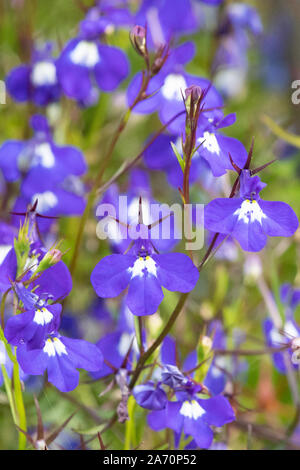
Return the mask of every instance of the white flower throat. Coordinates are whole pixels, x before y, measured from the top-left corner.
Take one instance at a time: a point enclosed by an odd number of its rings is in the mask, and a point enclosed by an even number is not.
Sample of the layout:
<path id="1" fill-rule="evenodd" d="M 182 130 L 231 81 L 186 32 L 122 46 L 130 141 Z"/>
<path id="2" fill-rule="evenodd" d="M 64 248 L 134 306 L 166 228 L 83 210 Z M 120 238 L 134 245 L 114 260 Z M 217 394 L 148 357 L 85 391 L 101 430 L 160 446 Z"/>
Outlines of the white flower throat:
<path id="1" fill-rule="evenodd" d="M 37 199 L 38 201 L 38 208 L 41 213 L 45 212 L 53 208 L 57 205 L 58 201 L 58 199 L 56 195 L 51 191 L 46 191 L 43 193 L 37 193 L 32 196 L 32 205 Z"/>
<path id="2" fill-rule="evenodd" d="M 40 165 L 44 167 L 45 168 L 52 168 L 55 164 L 55 157 L 52 151 L 50 144 L 48 142 L 44 142 L 35 146 L 33 158 L 31 164 L 31 166 L 35 166 Z"/>
<path id="3" fill-rule="evenodd" d="M 187 87 L 187 84 L 183 76 L 178 74 L 169 74 L 166 78 L 162 87 L 161 90 L 162 95 L 168 100 L 171 100 L 182 101 L 182 95 Z"/>
<path id="4" fill-rule="evenodd" d="M 100 60 L 100 57 L 97 46 L 94 42 L 84 40 L 79 42 L 71 52 L 70 57 L 71 61 L 75 64 L 84 66 L 89 68 L 93 68 Z"/>
<path id="5" fill-rule="evenodd" d="M 179 413 L 185 417 L 196 420 L 202 416 L 205 412 L 205 411 L 199 404 L 196 400 L 192 400 L 191 402 L 189 401 L 184 401 L 180 409 Z"/>
<path id="6" fill-rule="evenodd" d="M 205 131 L 202 137 L 201 137 L 197 139 L 197 143 L 198 145 L 202 144 L 199 150 L 201 151 L 201 147 L 202 147 L 206 149 L 211 153 L 215 153 L 214 154 L 220 155 L 220 147 L 216 138 L 215 134 Z"/>
<path id="7" fill-rule="evenodd" d="M 45 345 L 43 349 L 43 352 L 47 354 L 49 357 L 53 357 L 57 355 L 60 356 L 63 354 L 67 355 L 67 352 L 65 346 L 58 338 L 54 337 L 55 338 L 48 338 L 45 343 Z"/>
<path id="8" fill-rule="evenodd" d="M 50 323 L 51 322 L 53 318 L 53 314 L 46 308 L 44 306 L 44 308 L 36 310 L 35 313 L 33 320 L 33 321 L 39 325 L 43 326 Z"/>
<path id="9" fill-rule="evenodd" d="M 133 266 L 127 270 L 131 273 L 132 277 L 136 277 L 137 276 L 141 277 L 145 274 L 145 270 L 156 277 L 157 273 L 156 263 L 155 262 L 150 256 L 142 257 L 140 256 L 135 262 Z"/>
<path id="10" fill-rule="evenodd" d="M 48 61 L 40 61 L 35 64 L 31 72 L 30 78 L 32 83 L 36 86 L 55 85 L 57 82 L 56 67 L 52 62 Z"/>
<path id="11" fill-rule="evenodd" d="M 238 216 L 238 220 L 242 220 L 243 222 L 247 224 L 252 223 L 256 221 L 262 224 L 262 220 L 266 218 L 266 215 L 264 214 L 256 200 L 250 200 L 248 199 L 244 201 L 243 202 L 240 207 L 233 214 Z"/>

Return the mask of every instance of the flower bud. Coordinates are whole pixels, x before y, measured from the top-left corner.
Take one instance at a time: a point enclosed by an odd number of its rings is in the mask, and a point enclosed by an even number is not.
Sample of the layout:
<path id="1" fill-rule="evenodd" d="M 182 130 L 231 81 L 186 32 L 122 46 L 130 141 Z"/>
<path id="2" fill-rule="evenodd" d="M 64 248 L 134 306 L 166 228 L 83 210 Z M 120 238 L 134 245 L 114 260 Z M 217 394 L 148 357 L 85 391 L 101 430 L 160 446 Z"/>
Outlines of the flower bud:
<path id="1" fill-rule="evenodd" d="M 140 55 L 144 57 L 147 53 L 146 42 L 146 31 L 144 27 L 137 25 L 135 25 L 132 29 L 130 33 L 130 39 L 133 46 L 136 52 Z"/>
<path id="2" fill-rule="evenodd" d="M 24 271 L 29 254 L 30 250 L 29 226 L 29 221 L 27 217 L 26 217 L 23 225 L 20 227 L 17 238 L 14 239 L 14 247 L 17 260 L 17 276 L 21 275 Z"/>
<path id="3" fill-rule="evenodd" d="M 187 112 L 190 116 L 191 119 L 198 107 L 199 103 L 202 98 L 202 90 L 199 86 L 195 85 L 192 85 L 186 89 L 185 92 L 185 104 Z"/>
<path id="4" fill-rule="evenodd" d="M 186 98 L 187 100 L 190 96 L 192 100 L 197 101 L 202 98 L 202 90 L 200 86 L 194 85 L 189 86 L 191 87 L 186 88 L 185 93 Z"/>
<path id="5" fill-rule="evenodd" d="M 40 262 L 36 271 L 36 274 L 44 271 L 57 264 L 62 258 L 62 253 L 59 249 L 55 248 L 54 248 L 50 250 L 49 250 Z"/>

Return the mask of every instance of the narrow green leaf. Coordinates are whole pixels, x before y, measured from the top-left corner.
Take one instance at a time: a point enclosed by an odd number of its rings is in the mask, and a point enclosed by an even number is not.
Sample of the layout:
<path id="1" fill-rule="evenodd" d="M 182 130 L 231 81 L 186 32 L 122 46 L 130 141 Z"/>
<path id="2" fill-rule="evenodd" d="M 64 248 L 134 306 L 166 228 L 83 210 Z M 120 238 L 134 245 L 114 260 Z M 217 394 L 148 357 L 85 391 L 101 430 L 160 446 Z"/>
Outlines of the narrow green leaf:
<path id="1" fill-rule="evenodd" d="M 173 151 L 176 156 L 182 170 L 184 172 L 185 165 L 184 161 L 177 148 L 173 142 L 170 142 L 171 146 Z"/>
<path id="2" fill-rule="evenodd" d="M 272 120 L 269 116 L 265 115 L 263 115 L 261 119 L 266 126 L 279 138 L 298 148 L 300 148 L 300 136 L 290 133 L 285 130 Z"/>

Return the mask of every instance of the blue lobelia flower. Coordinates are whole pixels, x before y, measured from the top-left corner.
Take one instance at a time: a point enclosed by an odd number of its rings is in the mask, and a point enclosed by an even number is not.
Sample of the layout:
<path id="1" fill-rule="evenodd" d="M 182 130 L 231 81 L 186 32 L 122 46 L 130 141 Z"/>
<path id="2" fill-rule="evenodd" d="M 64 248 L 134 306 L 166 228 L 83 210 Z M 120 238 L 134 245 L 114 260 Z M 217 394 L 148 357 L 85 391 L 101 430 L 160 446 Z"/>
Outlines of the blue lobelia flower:
<path id="1" fill-rule="evenodd" d="M 207 180 L 208 176 L 218 177 L 226 173 L 226 170 L 233 169 L 229 156 L 242 168 L 245 164 L 247 159 L 247 152 L 243 144 L 236 139 L 219 133 L 219 129 L 226 127 L 233 124 L 235 120 L 235 115 L 231 114 L 219 120 L 204 121 L 201 125 L 201 119 L 198 127 L 196 145 L 197 149 L 192 158 L 190 173 L 190 182 L 193 183 L 197 181 Z M 169 183 L 173 186 L 177 188 L 182 186 L 183 178 L 183 173 L 173 152 L 171 146 L 172 141 L 181 155 L 182 154 L 181 137 L 174 135 L 169 136 L 165 135 L 160 135 L 153 144 L 148 147 L 144 154 L 144 159 L 149 169 L 162 170 L 167 174 Z"/>
<path id="2" fill-rule="evenodd" d="M 105 31 L 107 23 L 102 20 L 100 11 L 94 8 L 88 12 L 86 17 L 81 23 L 78 37 L 70 40 L 63 50 L 58 60 L 57 66 L 59 79 L 64 92 L 69 97 L 88 105 L 95 91 L 99 88 L 104 91 L 111 91 L 118 87 L 121 81 L 125 79 L 128 74 L 129 68 L 128 61 L 124 52 L 115 47 L 105 45 L 100 42 L 99 38 Z"/>
<path id="3" fill-rule="evenodd" d="M 42 375 L 47 369 L 48 381 L 50 382 L 62 392 L 68 392 L 76 388 L 79 382 L 79 373 L 77 369 L 84 369 L 88 371 L 95 371 L 101 369 L 103 361 L 102 354 L 97 346 L 84 340 L 67 338 L 56 333 L 52 333 L 47 338 L 41 348 L 35 349 L 28 349 L 26 345 L 17 347 L 17 359 L 21 367 L 25 373 L 33 375 Z"/>
<path id="4" fill-rule="evenodd" d="M 91 275 L 91 282 L 98 296 L 106 298 L 109 297 L 116 297 L 129 286 L 128 293 L 126 299 L 126 304 L 132 313 L 139 316 L 155 314 L 164 296 L 162 288 L 163 287 L 170 291 L 187 292 L 191 291 L 195 286 L 198 280 L 199 274 L 196 267 L 188 256 L 182 253 L 172 253 L 158 254 L 149 238 L 149 228 L 142 223 L 135 227 L 141 230 L 142 238 L 133 240 L 131 249 L 125 254 L 114 254 L 104 257 L 96 266 Z"/>
<path id="5" fill-rule="evenodd" d="M 7 89 L 11 95 L 16 101 L 21 102 L 31 101 L 40 106 L 45 106 L 50 103 L 58 101 L 61 94 L 61 90 L 57 75 L 56 62 L 52 57 L 51 53 L 52 49 L 52 45 L 48 42 L 43 49 L 33 51 L 31 64 L 27 65 L 22 65 L 15 68 L 10 72 L 6 79 L 6 83 Z"/>
<path id="6" fill-rule="evenodd" d="M 26 343 L 28 348 L 31 349 L 39 348 L 43 345 L 47 335 L 57 330 L 60 322 L 60 315 L 62 308 L 60 304 L 49 304 L 46 299 L 38 298 L 40 297 L 24 287 L 22 283 L 16 283 L 15 290 L 24 307 L 24 311 L 9 318 L 6 323 L 4 331 L 5 336 L 9 343 L 15 346 L 19 346 Z"/>
<path id="7" fill-rule="evenodd" d="M 210 119 L 208 123 L 201 124 L 201 118 L 198 127 L 196 146 L 200 146 L 196 153 L 194 154 L 192 162 L 197 162 L 198 158 L 203 158 L 209 165 L 213 175 L 217 177 L 226 173 L 226 170 L 233 168 L 229 157 L 229 153 L 231 156 L 233 161 L 241 168 L 243 168 L 247 159 L 247 152 L 245 148 L 237 139 L 223 135 L 218 131 L 221 129 L 232 125 L 236 119 L 234 114 L 230 114 L 220 119 Z"/>
<path id="8" fill-rule="evenodd" d="M 189 354 L 184 362 L 182 372 L 176 365 L 178 358 L 175 342 L 171 337 L 167 336 L 162 343 L 159 359 L 161 371 L 157 375 L 157 368 L 154 372 L 150 381 L 134 387 L 133 394 L 138 404 L 142 407 L 152 411 L 148 416 L 148 424 L 153 430 L 158 431 L 167 428 L 173 429 L 175 436 L 175 446 L 179 444 L 181 435 L 183 431 L 186 437 L 191 436 L 196 440 L 195 447 L 208 448 L 212 443 L 213 433 L 209 425 L 221 426 L 236 419 L 228 399 L 218 394 L 212 398 L 202 399 L 200 394 L 208 390 L 193 380 L 194 372 L 190 372 L 197 364 L 197 355 L 196 350 Z M 168 401 L 166 387 L 170 388 L 178 401 Z M 219 329 L 216 333 L 216 345 L 220 345 L 222 333 Z"/>
<path id="9" fill-rule="evenodd" d="M 54 142 L 50 126 L 46 118 L 41 115 L 34 115 L 31 119 L 30 123 L 35 135 L 30 139 L 26 141 L 10 140 L 3 143 L 0 149 L 0 167 L 6 180 L 12 182 L 19 180 L 24 174 L 26 175 L 23 181 L 23 188 L 24 192 L 28 192 L 28 187 L 33 187 L 32 191 L 35 191 L 39 180 L 43 180 L 45 190 L 51 183 L 57 183 L 63 181 L 67 176 L 72 175 L 81 176 L 86 170 L 86 164 L 82 152 L 74 146 L 59 146 Z"/>
<path id="10" fill-rule="evenodd" d="M 195 51 L 195 45 L 191 42 L 187 42 L 170 51 L 169 56 L 161 70 L 158 74 L 151 79 L 147 92 L 147 94 L 154 94 L 134 107 L 134 112 L 141 113 L 150 113 L 158 110 L 160 119 L 163 124 L 167 124 L 169 120 L 182 111 L 182 115 L 173 122 L 168 125 L 169 131 L 178 135 L 185 130 L 185 107 L 183 97 L 185 90 L 192 85 L 199 86 L 203 91 L 206 90 L 206 94 L 204 100 L 204 110 L 201 114 L 201 120 L 206 123 L 208 119 L 218 118 L 221 119 L 224 113 L 219 109 L 224 104 L 221 96 L 213 86 L 209 80 L 188 74 L 183 67 L 193 58 Z M 128 104 L 131 105 L 135 98 L 142 82 L 142 73 L 138 73 L 133 78 L 128 88 L 127 95 Z"/>
<path id="11" fill-rule="evenodd" d="M 36 115 L 31 118 L 31 125 L 35 133 L 34 137 L 26 141 L 8 140 L 0 147 L 0 168 L 7 182 L 21 181 L 20 195 L 15 202 L 14 211 L 19 212 L 24 212 L 29 204 L 38 200 L 39 213 L 50 216 L 81 214 L 86 206 L 83 198 L 84 188 L 78 177 L 86 171 L 86 163 L 80 150 L 72 146 L 58 146 L 54 141 L 47 119 L 43 116 Z M 40 226 L 41 231 L 48 228 L 52 221 L 44 220 Z"/>
<path id="12" fill-rule="evenodd" d="M 180 398 L 176 401 L 168 401 L 164 409 L 157 411 L 152 411 L 148 416 L 148 423 L 152 430 L 159 431 L 166 428 L 172 429 L 177 436 L 178 442 L 182 433 L 186 436 L 192 436 L 198 448 L 209 448 L 213 440 L 213 432 L 210 426 L 215 426 L 220 427 L 235 420 L 235 414 L 229 402 L 225 397 L 220 395 L 206 399 L 200 399 L 198 396 L 199 388 L 196 386 L 192 386 L 184 392 L 180 392 Z"/>
<path id="13" fill-rule="evenodd" d="M 72 288 L 72 279 L 69 271 L 64 262 L 60 260 L 55 264 L 47 269 L 36 279 L 31 282 L 28 287 L 30 291 L 35 288 L 35 294 L 44 298 L 46 292 L 50 297 L 53 302 L 66 297 L 70 292 Z M 30 248 L 26 265 L 26 274 L 23 276 L 22 281 L 29 280 L 36 270 L 39 264 L 48 253 L 46 249 L 39 238 L 36 219 L 38 215 L 34 208 L 26 213 L 29 219 L 28 233 L 30 244 Z M 17 259 L 15 249 L 13 245 L 13 240 L 5 249 L 10 248 L 0 265 L 0 292 L 3 292 L 12 287 L 12 282 L 14 283 L 17 279 Z M 23 219 L 24 222 L 24 214 Z"/>
<path id="14" fill-rule="evenodd" d="M 251 176 L 250 170 L 242 170 L 240 177 L 240 192 L 239 197 L 233 198 L 218 198 L 213 200 L 205 207 L 204 214 L 204 225 L 206 229 L 218 233 L 232 235 L 240 244 L 243 250 L 247 251 L 256 252 L 264 248 L 267 242 L 267 236 L 292 236 L 298 227 L 298 220 L 296 215 L 288 204 L 281 202 L 261 201 L 259 193 L 267 185 L 261 182 L 259 176 Z"/>

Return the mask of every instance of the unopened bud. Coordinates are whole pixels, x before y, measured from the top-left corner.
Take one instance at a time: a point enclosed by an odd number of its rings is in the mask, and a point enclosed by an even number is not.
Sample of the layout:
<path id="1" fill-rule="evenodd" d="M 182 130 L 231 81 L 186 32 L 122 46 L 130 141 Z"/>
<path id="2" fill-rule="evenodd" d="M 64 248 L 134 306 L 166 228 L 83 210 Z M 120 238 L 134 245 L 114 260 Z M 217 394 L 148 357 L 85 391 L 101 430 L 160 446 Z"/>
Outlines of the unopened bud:
<path id="1" fill-rule="evenodd" d="M 53 249 L 49 251 L 46 256 L 49 255 L 50 263 L 53 265 L 57 264 L 62 258 L 62 252 L 58 249 Z"/>
<path id="2" fill-rule="evenodd" d="M 17 259 L 17 276 L 20 276 L 25 268 L 28 258 L 30 250 L 29 227 L 29 221 L 26 216 L 24 223 L 20 228 L 17 238 L 14 239 L 14 246 L 15 252 Z"/>
<path id="3" fill-rule="evenodd" d="M 60 261 L 61 261 L 63 255 L 61 251 L 56 248 L 52 248 L 54 249 L 49 250 L 40 262 L 36 271 L 36 274 L 44 271 L 55 265 Z"/>
<path id="4" fill-rule="evenodd" d="M 187 115 L 186 126 L 186 134 L 189 134 L 191 127 L 196 128 L 199 117 L 200 111 L 200 105 L 203 95 L 201 88 L 197 85 L 191 85 L 190 87 L 186 88 L 185 93 L 185 107 Z"/>
<path id="5" fill-rule="evenodd" d="M 190 99 L 194 101 L 194 102 L 199 100 L 202 96 L 202 90 L 200 86 L 194 85 L 189 86 L 191 87 L 186 88 L 185 92 L 185 96 L 187 100 L 190 96 Z"/>
<path id="6" fill-rule="evenodd" d="M 137 25 L 135 25 L 132 29 L 130 33 L 130 39 L 132 44 L 134 48 L 138 54 L 144 57 L 145 56 L 147 52 L 146 43 L 146 31 L 144 27 Z"/>
<path id="7" fill-rule="evenodd" d="M 187 112 L 190 116 L 190 118 L 192 118 L 198 106 L 199 101 L 202 99 L 202 91 L 200 87 L 195 85 L 192 85 L 186 89 L 185 92 L 185 104 Z"/>

